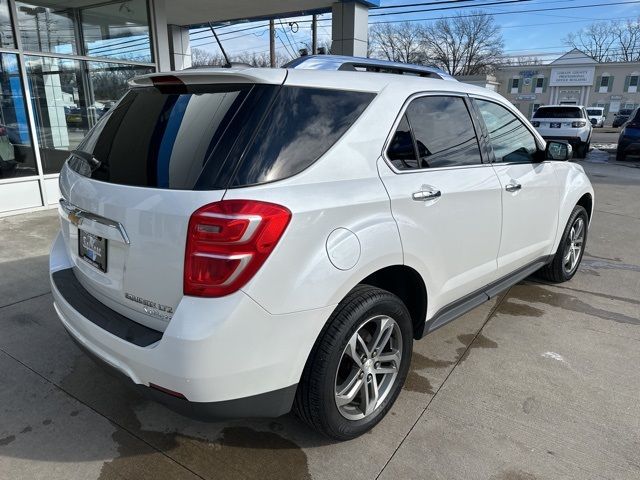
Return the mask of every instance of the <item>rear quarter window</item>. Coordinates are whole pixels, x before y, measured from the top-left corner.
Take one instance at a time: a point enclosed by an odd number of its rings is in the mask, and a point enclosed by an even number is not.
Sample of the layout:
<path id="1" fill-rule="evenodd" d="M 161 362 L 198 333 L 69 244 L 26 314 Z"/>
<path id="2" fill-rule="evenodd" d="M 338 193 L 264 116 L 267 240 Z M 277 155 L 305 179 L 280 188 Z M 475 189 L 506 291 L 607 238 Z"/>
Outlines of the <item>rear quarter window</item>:
<path id="1" fill-rule="evenodd" d="M 256 132 L 250 147 L 243 159 L 231 186 L 236 187 L 269 182 L 290 177 L 307 168 L 331 148 L 354 123 L 375 96 L 373 93 L 344 91 L 303 87 L 290 87 L 284 86 L 278 95 L 273 106 Z"/>

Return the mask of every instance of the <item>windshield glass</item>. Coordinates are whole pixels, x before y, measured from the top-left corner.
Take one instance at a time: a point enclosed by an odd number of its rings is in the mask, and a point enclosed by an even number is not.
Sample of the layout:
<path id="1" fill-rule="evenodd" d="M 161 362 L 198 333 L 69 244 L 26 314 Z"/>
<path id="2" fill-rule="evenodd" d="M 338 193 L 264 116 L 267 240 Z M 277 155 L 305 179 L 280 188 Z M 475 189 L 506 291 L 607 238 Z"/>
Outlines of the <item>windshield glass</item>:
<path id="1" fill-rule="evenodd" d="M 587 111 L 588 115 L 593 116 L 600 116 L 604 113 L 603 112 L 602 110 L 594 109 L 587 109 Z"/>
<path id="2" fill-rule="evenodd" d="M 633 110 L 629 109 L 622 109 L 618 112 L 618 116 L 630 116 Z"/>
<path id="3" fill-rule="evenodd" d="M 540 107 L 534 114 L 533 118 L 548 118 L 559 119 L 572 118 L 570 119 L 579 118 L 583 118 L 582 116 L 581 109 L 577 107 Z"/>

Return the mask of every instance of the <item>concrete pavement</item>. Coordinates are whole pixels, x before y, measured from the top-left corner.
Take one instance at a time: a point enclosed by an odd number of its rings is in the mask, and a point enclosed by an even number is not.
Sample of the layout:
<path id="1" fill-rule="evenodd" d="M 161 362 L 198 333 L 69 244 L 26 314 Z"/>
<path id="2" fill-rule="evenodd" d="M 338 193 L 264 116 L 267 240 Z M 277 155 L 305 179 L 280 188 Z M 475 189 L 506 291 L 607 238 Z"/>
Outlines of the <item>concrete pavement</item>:
<path id="1" fill-rule="evenodd" d="M 399 478 L 529 480 L 538 479 L 640 479 L 640 248 L 640 163 L 617 164 L 597 150 L 583 163 L 595 184 L 597 206 L 581 271 L 571 282 L 556 287 L 530 279 L 415 344 L 413 365 L 405 389 L 388 417 L 371 433 L 353 441 L 337 444 L 312 434 L 291 415 L 277 419 L 206 424 L 188 420 L 138 396 L 92 363 L 70 342 L 54 314 L 47 279 L 47 249 L 58 224 L 53 211 L 0 219 L 0 479 L 189 479 L 314 478 L 394 479 Z"/>

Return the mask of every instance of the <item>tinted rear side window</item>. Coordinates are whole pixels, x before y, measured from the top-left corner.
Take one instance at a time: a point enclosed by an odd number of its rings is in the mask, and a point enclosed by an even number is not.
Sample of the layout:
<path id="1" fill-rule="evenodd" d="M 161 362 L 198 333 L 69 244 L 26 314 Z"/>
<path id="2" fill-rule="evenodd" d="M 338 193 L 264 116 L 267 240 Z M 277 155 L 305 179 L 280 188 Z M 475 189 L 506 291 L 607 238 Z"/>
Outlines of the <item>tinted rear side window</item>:
<path id="1" fill-rule="evenodd" d="M 389 145 L 387 153 L 388 158 L 397 169 L 402 170 L 419 168 L 415 150 L 413 138 L 409 124 L 404 114 Z"/>
<path id="2" fill-rule="evenodd" d="M 576 107 L 540 107 L 534 114 L 533 118 L 557 118 L 561 119 L 568 118 L 583 118 L 583 115 L 581 109 Z"/>
<path id="3" fill-rule="evenodd" d="M 330 148 L 343 135 L 362 113 L 374 97 L 372 93 L 355 92 L 301 87 L 283 87 L 277 97 L 273 106 L 258 129 L 233 181 L 234 187 L 263 183 L 286 178 L 302 171 L 312 164 Z"/>
<path id="4" fill-rule="evenodd" d="M 407 109 L 406 114 L 414 136 L 419 160 L 417 168 L 431 168 L 481 164 L 481 156 L 472 120 L 463 99 L 459 97 L 435 96 L 427 96 L 413 100 Z"/>

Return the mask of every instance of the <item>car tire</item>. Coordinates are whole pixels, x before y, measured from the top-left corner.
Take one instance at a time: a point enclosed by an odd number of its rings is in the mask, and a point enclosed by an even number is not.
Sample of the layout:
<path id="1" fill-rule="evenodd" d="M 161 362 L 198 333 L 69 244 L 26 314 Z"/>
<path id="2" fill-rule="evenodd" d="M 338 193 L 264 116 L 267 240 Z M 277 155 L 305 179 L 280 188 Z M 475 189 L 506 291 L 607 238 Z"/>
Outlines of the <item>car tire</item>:
<path id="1" fill-rule="evenodd" d="M 624 161 L 626 160 L 626 156 L 623 150 L 617 150 L 616 153 L 616 161 L 621 162 L 619 161 Z"/>
<path id="2" fill-rule="evenodd" d="M 340 303 L 321 332 L 309 356 L 299 383 L 293 408 L 298 417 L 321 434 L 336 440 L 346 440 L 354 438 L 370 430 L 386 415 L 398 396 L 407 376 L 412 353 L 413 335 L 411 317 L 404 303 L 395 295 L 387 291 L 367 285 L 358 285 Z M 389 339 L 376 353 L 375 340 L 380 333 L 390 330 Z M 378 389 L 377 401 L 367 401 L 373 398 L 374 389 Z M 366 360 L 362 357 L 366 352 L 363 347 L 370 349 Z M 372 373 L 387 370 L 386 374 Z M 360 357 L 359 363 L 355 362 L 354 357 Z M 383 360 L 393 356 L 394 360 Z"/>
<path id="3" fill-rule="evenodd" d="M 587 240 L 589 219 L 586 209 L 580 205 L 576 205 L 571 214 L 565 228 L 557 250 L 550 263 L 538 271 L 538 276 L 548 281 L 555 283 L 560 283 L 568 281 L 574 276 L 578 269 L 583 256 Z"/>
<path id="4" fill-rule="evenodd" d="M 583 142 L 578 146 L 576 150 L 577 152 L 577 157 L 582 159 L 586 158 L 588 152 L 590 147 L 590 143 L 588 142 Z"/>

